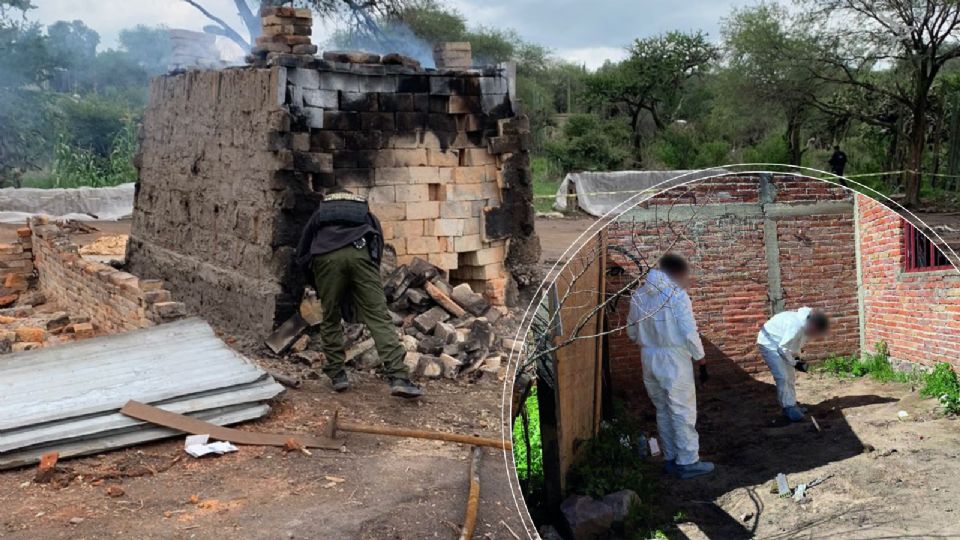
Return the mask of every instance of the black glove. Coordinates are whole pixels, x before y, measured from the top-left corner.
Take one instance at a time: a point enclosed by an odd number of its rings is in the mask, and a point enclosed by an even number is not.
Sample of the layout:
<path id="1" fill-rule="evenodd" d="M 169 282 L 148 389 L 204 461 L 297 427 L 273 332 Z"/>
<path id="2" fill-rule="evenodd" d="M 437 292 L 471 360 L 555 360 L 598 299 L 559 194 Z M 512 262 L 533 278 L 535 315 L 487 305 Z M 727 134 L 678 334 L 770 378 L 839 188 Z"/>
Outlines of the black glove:
<path id="1" fill-rule="evenodd" d="M 709 380 L 709 376 L 706 365 L 699 365 L 699 377 L 701 384 L 705 383 Z"/>
<path id="2" fill-rule="evenodd" d="M 798 360 L 794 366 L 796 370 L 802 372 L 807 373 L 808 369 L 808 368 L 807 364 L 803 361 L 802 360 Z"/>

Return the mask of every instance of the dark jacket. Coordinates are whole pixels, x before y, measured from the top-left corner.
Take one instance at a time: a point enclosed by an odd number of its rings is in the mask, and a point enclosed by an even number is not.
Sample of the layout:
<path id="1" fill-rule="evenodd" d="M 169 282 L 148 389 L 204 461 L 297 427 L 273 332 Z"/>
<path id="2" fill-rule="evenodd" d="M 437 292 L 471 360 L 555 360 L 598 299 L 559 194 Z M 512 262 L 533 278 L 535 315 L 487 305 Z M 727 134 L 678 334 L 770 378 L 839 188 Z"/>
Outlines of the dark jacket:
<path id="1" fill-rule="evenodd" d="M 342 248 L 364 238 L 367 244 L 372 259 L 375 265 L 380 266 L 384 245 L 382 228 L 378 220 L 370 211 L 366 202 L 359 198 L 343 199 L 327 199 L 320 204 L 306 225 L 299 241 L 296 253 L 296 264 L 309 273 L 313 258 Z"/>

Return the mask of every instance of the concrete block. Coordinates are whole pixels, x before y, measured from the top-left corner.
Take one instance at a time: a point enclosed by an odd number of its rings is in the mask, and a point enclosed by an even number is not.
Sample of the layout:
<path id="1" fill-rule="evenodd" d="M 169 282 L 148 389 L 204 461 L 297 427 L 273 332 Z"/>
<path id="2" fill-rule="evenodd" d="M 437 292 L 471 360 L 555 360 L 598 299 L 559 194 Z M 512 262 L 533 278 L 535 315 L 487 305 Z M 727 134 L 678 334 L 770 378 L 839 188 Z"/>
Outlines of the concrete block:
<path id="1" fill-rule="evenodd" d="M 486 148 L 467 148 L 462 150 L 461 151 L 461 164 L 464 166 L 481 166 L 496 163 L 496 157 L 488 152 Z"/>
<path id="2" fill-rule="evenodd" d="M 427 149 L 388 149 L 378 153 L 375 160 L 375 167 L 420 167 L 428 165 L 427 153 Z"/>
<path id="3" fill-rule="evenodd" d="M 464 265 L 475 266 L 482 266 L 490 264 L 501 263 L 505 260 L 506 250 L 504 246 L 492 246 L 475 251 L 460 254 L 460 259 Z"/>
<path id="4" fill-rule="evenodd" d="M 386 186 L 376 185 L 371 188 L 367 196 L 369 204 L 388 203 L 392 203 L 396 202 L 396 192 L 394 186 Z"/>
<path id="5" fill-rule="evenodd" d="M 334 168 L 333 161 L 333 154 L 327 153 L 294 152 L 294 166 L 296 170 L 304 172 L 315 173 L 333 172 Z"/>
<path id="6" fill-rule="evenodd" d="M 438 252 L 440 248 L 438 238 L 432 237 L 421 236 L 419 237 L 408 237 L 406 240 L 408 254 L 417 255 L 423 255 Z"/>
<path id="7" fill-rule="evenodd" d="M 361 124 L 360 113 L 354 112 L 324 111 L 323 116 L 323 127 L 326 129 L 346 131 L 356 131 L 361 129 Z"/>
<path id="8" fill-rule="evenodd" d="M 500 77 L 480 77 L 479 79 L 480 91 L 484 94 L 506 94 L 508 91 L 508 86 L 506 78 Z"/>
<path id="9" fill-rule="evenodd" d="M 410 112 L 414 111 L 414 94 L 410 93 L 385 93 L 379 95 L 380 110 L 386 112 Z"/>
<path id="10" fill-rule="evenodd" d="M 400 185 L 396 186 L 396 202 L 425 202 L 430 201 L 428 185 L 422 184 L 413 184 L 409 185 Z"/>
<path id="11" fill-rule="evenodd" d="M 463 252 L 476 251 L 482 249 L 483 245 L 479 234 L 477 235 L 471 235 L 454 238 L 454 249 L 458 252 Z M 484 278 L 467 278 L 470 279 L 486 279 Z"/>
<path id="12" fill-rule="evenodd" d="M 484 189 L 485 184 L 448 184 L 444 186 L 446 190 L 446 195 L 445 199 L 449 201 L 476 201 L 483 200 L 487 198 L 484 194 Z M 489 184 L 495 186 L 496 184 Z"/>
<path id="13" fill-rule="evenodd" d="M 433 222 L 433 235 L 440 236 L 461 236 L 463 233 L 465 219 L 451 219 L 438 219 Z"/>
<path id="14" fill-rule="evenodd" d="M 468 201 L 445 201 L 440 203 L 440 218 L 479 218 L 479 213 L 475 213 L 473 204 Z"/>
<path id="15" fill-rule="evenodd" d="M 376 112 L 360 112 L 361 124 L 361 129 L 366 130 L 394 131 L 396 128 L 395 117 L 394 113 Z"/>
<path id="16" fill-rule="evenodd" d="M 379 203 L 371 207 L 371 210 L 378 218 L 382 222 L 401 221 L 409 218 L 407 210 L 409 205 L 405 203 L 398 203 L 392 202 L 390 203 Z M 422 204 L 420 203 L 410 203 L 413 204 Z M 413 219 L 420 219 L 418 218 L 410 218 Z"/>
<path id="17" fill-rule="evenodd" d="M 448 101 L 446 113 L 455 114 L 465 114 L 481 112 L 482 110 L 481 99 L 477 96 L 450 96 Z"/>
<path id="18" fill-rule="evenodd" d="M 397 92 L 398 86 L 397 76 L 391 75 L 377 76 L 360 77 L 358 80 L 359 91 L 373 93 L 377 92 L 384 93 L 393 93 Z"/>
<path id="19" fill-rule="evenodd" d="M 342 186 L 361 187 L 372 187 L 374 184 L 373 169 L 338 169 L 333 172 L 336 183 Z"/>
<path id="20" fill-rule="evenodd" d="M 451 169 L 453 182 L 463 184 L 478 184 L 489 180 L 493 180 L 493 178 L 488 177 L 486 166 L 474 166 L 472 167 L 458 167 Z"/>
<path id="21" fill-rule="evenodd" d="M 504 277 L 505 273 L 502 264 L 491 264 L 483 266 L 469 266 L 461 265 L 457 270 L 456 276 L 460 279 L 471 280 L 487 280 Z"/>
<path id="22" fill-rule="evenodd" d="M 446 150 L 448 151 L 432 148 L 426 148 L 428 165 L 444 167 L 457 167 L 460 163 L 460 152 L 456 150 Z"/>
<path id="23" fill-rule="evenodd" d="M 412 202 L 406 203 L 406 219 L 415 220 L 420 220 L 435 219 L 440 217 L 440 202 L 436 201 L 424 201 L 420 202 Z"/>
<path id="24" fill-rule="evenodd" d="M 338 108 L 339 104 L 338 98 L 339 94 L 337 90 L 324 90 L 308 88 L 302 88 L 302 95 L 303 103 L 308 106 L 334 110 Z"/>
<path id="25" fill-rule="evenodd" d="M 313 107 L 303 107 L 301 110 L 303 115 L 306 119 L 306 124 L 313 129 L 323 129 L 325 124 L 325 113 L 324 109 Z"/>
<path id="26" fill-rule="evenodd" d="M 430 253 L 428 256 L 428 261 L 442 269 L 447 270 L 455 270 L 458 266 L 458 257 L 456 253 Z"/>
<path id="27" fill-rule="evenodd" d="M 287 68 L 287 77 L 292 83 L 305 89 L 315 89 L 320 88 L 321 74 L 317 70 L 304 68 Z"/>
<path id="28" fill-rule="evenodd" d="M 356 75 L 348 73 L 326 71 L 320 73 L 319 82 L 319 88 L 327 90 L 335 90 L 349 92 L 360 92 L 359 77 Z"/>
<path id="29" fill-rule="evenodd" d="M 399 237 L 409 238 L 412 237 L 419 237 L 424 236 L 425 221 L 407 218 L 408 220 L 396 223 L 395 228 L 395 234 Z"/>
<path id="30" fill-rule="evenodd" d="M 507 94 L 486 94 L 482 96 L 481 104 L 483 112 L 487 114 L 505 114 L 510 112 L 510 105 Z"/>
<path id="31" fill-rule="evenodd" d="M 403 132 L 419 130 L 428 126 L 428 114 L 423 112 L 397 112 L 395 115 L 395 123 L 397 131 Z"/>
<path id="32" fill-rule="evenodd" d="M 358 92 L 353 92 L 339 91 L 339 109 L 345 111 L 373 112 L 378 110 L 378 103 L 377 94 Z"/>

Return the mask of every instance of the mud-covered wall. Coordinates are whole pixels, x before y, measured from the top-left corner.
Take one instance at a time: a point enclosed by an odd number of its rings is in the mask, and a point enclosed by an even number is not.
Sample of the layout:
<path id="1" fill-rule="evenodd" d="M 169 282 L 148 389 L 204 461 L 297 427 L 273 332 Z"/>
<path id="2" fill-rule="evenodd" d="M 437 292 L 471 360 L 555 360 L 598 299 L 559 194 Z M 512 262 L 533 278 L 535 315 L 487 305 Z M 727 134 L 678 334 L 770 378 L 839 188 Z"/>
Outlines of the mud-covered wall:
<path id="1" fill-rule="evenodd" d="M 283 105 L 285 79 L 282 68 L 195 71 L 153 79 L 141 134 L 141 146 L 138 162 L 140 173 L 127 255 L 129 270 L 139 276 L 166 280 L 176 299 L 213 321 L 243 330 L 268 329 L 273 325 L 276 303 L 281 290 L 279 278 L 290 259 L 289 249 L 276 242 L 279 213 L 298 196 L 296 185 L 285 176 L 284 165 L 292 165 L 292 156 L 279 134 L 289 130 L 290 117 Z"/>

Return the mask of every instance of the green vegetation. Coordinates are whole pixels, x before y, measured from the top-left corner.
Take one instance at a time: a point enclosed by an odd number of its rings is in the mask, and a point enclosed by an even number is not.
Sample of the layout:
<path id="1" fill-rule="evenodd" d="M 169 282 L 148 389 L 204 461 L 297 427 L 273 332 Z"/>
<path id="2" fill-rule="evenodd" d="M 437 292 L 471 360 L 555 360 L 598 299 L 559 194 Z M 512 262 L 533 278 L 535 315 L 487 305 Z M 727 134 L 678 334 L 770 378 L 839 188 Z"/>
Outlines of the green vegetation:
<path id="1" fill-rule="evenodd" d="M 59 21 L 44 28 L 28 19 L 33 5 L 27 0 L 0 0 L 0 125 L 5 126 L 0 132 L 0 187 L 25 185 L 41 187 L 103 186 L 134 181 L 136 176 L 132 161 L 137 142 L 136 131 L 145 104 L 149 76 L 164 71 L 170 51 L 165 29 L 140 26 L 122 31 L 120 36 L 121 48 L 97 52 L 100 36 L 81 21 Z"/>
<path id="2" fill-rule="evenodd" d="M 513 430 L 514 458 L 518 477 L 521 481 L 536 485 L 542 484 L 543 478 L 542 447 L 536 386 L 525 401 L 524 406 L 527 417 L 527 428 L 525 432 L 522 415 L 517 418 Z M 527 448 L 525 433 L 529 435 L 530 449 Z"/>
<path id="3" fill-rule="evenodd" d="M 920 395 L 938 399 L 944 412 L 951 415 L 960 415 L 960 379 L 948 363 L 938 363 L 932 372 L 914 371 L 896 371 L 890 363 L 887 346 L 883 341 L 876 345 L 874 353 L 867 353 L 859 358 L 850 356 L 844 357 L 831 356 L 814 369 L 819 372 L 828 373 L 841 377 L 862 377 L 867 376 L 881 382 L 897 382 L 914 384 L 920 387 Z"/>
<path id="4" fill-rule="evenodd" d="M 672 522 L 670 515 L 662 515 L 661 509 L 654 504 L 656 488 L 652 466 L 642 455 L 648 449 L 639 447 L 647 443 L 639 437 L 641 432 L 635 421 L 622 412 L 622 407 L 618 406 L 617 420 L 610 422 L 604 422 L 597 437 L 585 443 L 585 447 L 571 469 L 568 478 L 570 489 L 576 493 L 600 499 L 607 494 L 626 489 L 636 492 L 639 496 L 641 504 L 632 508 L 625 524 L 625 537 L 638 539 L 655 537 L 661 524 Z"/>
<path id="5" fill-rule="evenodd" d="M 943 409 L 947 414 L 960 415 L 960 378 L 948 363 L 939 363 L 933 371 L 923 377 L 924 386 L 920 390 L 921 396 L 938 398 Z"/>

